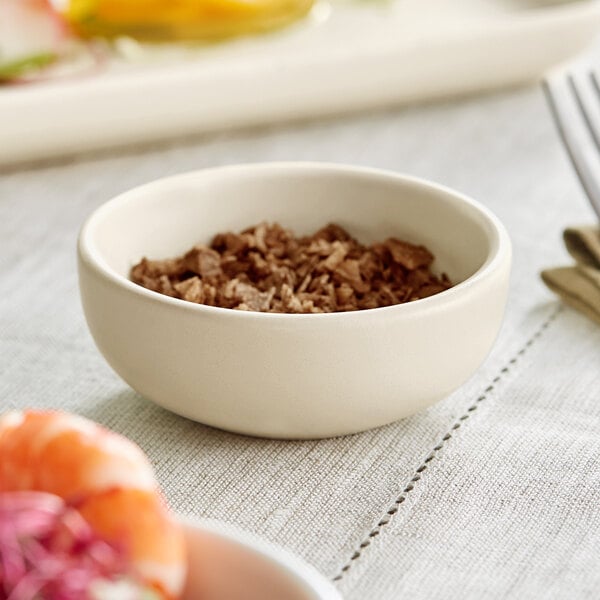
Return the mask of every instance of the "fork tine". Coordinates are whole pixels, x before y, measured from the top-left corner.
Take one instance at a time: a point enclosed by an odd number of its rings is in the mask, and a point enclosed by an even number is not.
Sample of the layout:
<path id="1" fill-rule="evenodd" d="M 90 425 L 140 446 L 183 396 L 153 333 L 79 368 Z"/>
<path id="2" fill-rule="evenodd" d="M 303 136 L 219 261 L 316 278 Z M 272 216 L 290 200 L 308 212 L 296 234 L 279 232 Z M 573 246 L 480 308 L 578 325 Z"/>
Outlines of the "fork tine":
<path id="1" fill-rule="evenodd" d="M 590 150 L 590 140 L 595 142 L 593 130 L 590 126 L 589 115 L 581 103 L 581 99 L 577 93 L 577 88 L 572 80 L 562 84 L 546 79 L 543 83 L 543 88 L 554 120 L 561 138 L 582 186 L 594 210 L 600 219 L 600 172 L 599 165 L 594 163 L 598 163 L 597 158 L 598 153 Z M 600 153 L 600 144 L 597 149 Z"/>
<path id="2" fill-rule="evenodd" d="M 597 111 L 600 116 L 600 83 L 598 79 L 597 75 L 595 71 L 591 71 L 589 75 L 589 80 L 591 84 L 591 87 L 595 96 Z M 594 140 L 597 146 L 599 153 L 600 151 L 600 118 L 592 123 L 592 129 L 594 133 Z"/>
<path id="3" fill-rule="evenodd" d="M 568 75 L 568 82 L 579 109 L 598 152 L 600 153 L 600 114 L 597 93 L 597 83 L 595 83 L 595 77 L 593 72 L 585 73 L 584 79 L 580 78 L 576 80 L 573 74 Z"/>

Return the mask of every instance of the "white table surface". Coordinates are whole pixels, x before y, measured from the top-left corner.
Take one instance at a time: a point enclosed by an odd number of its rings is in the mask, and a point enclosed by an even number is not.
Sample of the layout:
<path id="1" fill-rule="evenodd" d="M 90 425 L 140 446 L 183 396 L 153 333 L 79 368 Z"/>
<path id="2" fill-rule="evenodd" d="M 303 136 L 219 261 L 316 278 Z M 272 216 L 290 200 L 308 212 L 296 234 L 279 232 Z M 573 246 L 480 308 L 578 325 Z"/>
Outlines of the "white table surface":
<path id="1" fill-rule="evenodd" d="M 444 598 L 595 598 L 600 588 L 600 328 L 558 302 L 538 281 L 541 268 L 570 262 L 559 240 L 563 227 L 594 220 L 559 142 L 540 90 L 532 87 L 485 96 L 328 121 L 185 140 L 162 146 L 79 157 L 44 166 L 26 166 L 5 171 L 0 178 L 0 410 L 27 406 L 61 408 L 78 412 L 135 439 L 150 456 L 173 509 L 184 515 L 209 517 L 235 523 L 297 552 L 335 581 L 347 599 Z M 110 370 L 92 343 L 79 305 L 74 245 L 80 224 L 93 209 L 117 193 L 157 177 L 219 164 L 290 159 L 331 161 L 380 167 L 427 177 L 470 194 L 494 211 L 507 226 L 514 244 L 514 265 L 510 297 L 503 329 L 486 363 L 463 388 L 428 410 L 400 422 L 359 435 L 322 441 L 286 442 L 253 439 L 225 433 L 173 416 L 136 395 Z"/>

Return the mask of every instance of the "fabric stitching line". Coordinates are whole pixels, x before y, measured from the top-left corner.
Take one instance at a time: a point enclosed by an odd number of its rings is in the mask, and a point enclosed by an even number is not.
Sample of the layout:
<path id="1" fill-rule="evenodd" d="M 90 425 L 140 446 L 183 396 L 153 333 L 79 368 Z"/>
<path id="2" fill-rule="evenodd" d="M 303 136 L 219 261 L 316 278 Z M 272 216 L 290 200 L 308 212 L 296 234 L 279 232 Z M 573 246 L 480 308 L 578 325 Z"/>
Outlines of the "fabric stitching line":
<path id="1" fill-rule="evenodd" d="M 492 381 L 477 398 L 455 422 L 449 430 L 427 456 L 415 471 L 413 476 L 385 514 L 371 530 L 336 576 L 331 579 L 335 582 L 340 581 L 353 565 L 362 555 L 366 549 L 397 512 L 409 493 L 413 490 L 416 483 L 421 479 L 421 475 L 448 441 L 453 437 L 453 433 L 461 427 L 477 409 L 480 403 L 485 400 L 501 380 L 538 339 L 563 310 L 563 306 L 559 305 L 546 319 L 492 380 Z"/>

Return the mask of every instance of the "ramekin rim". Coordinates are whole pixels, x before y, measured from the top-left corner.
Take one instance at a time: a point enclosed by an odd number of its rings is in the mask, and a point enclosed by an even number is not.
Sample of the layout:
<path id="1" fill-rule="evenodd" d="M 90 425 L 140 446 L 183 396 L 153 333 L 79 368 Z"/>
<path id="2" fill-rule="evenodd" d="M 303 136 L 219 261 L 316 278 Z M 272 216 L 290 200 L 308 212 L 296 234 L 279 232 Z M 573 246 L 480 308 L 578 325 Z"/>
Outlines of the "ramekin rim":
<path id="1" fill-rule="evenodd" d="M 374 314 L 381 315 L 385 312 L 401 311 L 405 314 L 418 310 L 435 309 L 446 304 L 450 299 L 463 294 L 475 285 L 491 276 L 504 261 L 511 256 L 511 242 L 504 225 L 490 210 L 472 198 L 445 185 L 420 177 L 378 168 L 327 162 L 295 161 L 277 161 L 252 163 L 230 164 L 194 170 L 160 178 L 126 190 L 102 204 L 89 215 L 81 227 L 77 243 L 79 259 L 89 266 L 97 273 L 116 286 L 135 294 L 146 300 L 171 306 L 175 309 L 209 314 L 226 318 L 259 319 L 279 320 L 284 319 L 299 321 L 303 319 L 332 319 L 365 318 Z M 158 186 L 169 186 L 177 181 L 196 178 L 202 174 L 208 175 L 218 172 L 240 172 L 255 170 L 271 170 L 276 169 L 317 170 L 381 178 L 404 182 L 428 188 L 458 200 L 480 214 L 490 225 L 493 233 L 487 258 L 475 272 L 463 281 L 438 294 L 411 302 L 369 309 L 324 313 L 268 313 L 256 311 L 243 311 L 194 303 L 149 290 L 114 271 L 99 256 L 90 239 L 95 222 L 121 202 L 131 196 L 141 194 L 146 190 Z"/>
<path id="2" fill-rule="evenodd" d="M 317 595 L 324 600 L 342 600 L 341 596 L 335 587 L 311 564 L 289 550 L 271 542 L 249 531 L 234 525 L 213 519 L 201 518 L 201 519 L 188 516 L 177 515 L 177 520 L 187 532 L 196 531 L 215 535 L 248 549 L 286 572 L 287 576 L 293 576 L 296 581 L 302 584 L 305 590 Z"/>

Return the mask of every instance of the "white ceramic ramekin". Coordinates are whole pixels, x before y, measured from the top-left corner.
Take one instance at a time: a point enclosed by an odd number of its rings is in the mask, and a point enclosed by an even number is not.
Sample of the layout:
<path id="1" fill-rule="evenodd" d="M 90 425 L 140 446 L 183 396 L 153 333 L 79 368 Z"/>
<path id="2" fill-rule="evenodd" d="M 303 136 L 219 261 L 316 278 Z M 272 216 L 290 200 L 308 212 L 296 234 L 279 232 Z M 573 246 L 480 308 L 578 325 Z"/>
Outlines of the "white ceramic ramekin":
<path id="1" fill-rule="evenodd" d="M 124 193 L 97 209 L 82 227 L 78 247 L 81 297 L 88 325 L 100 351 L 118 374 L 143 396 L 172 411 L 213 426 L 252 435 L 285 438 L 315 438 L 346 434 L 378 426 L 411 414 L 446 396 L 472 375 L 488 353 L 500 327 L 508 289 L 511 245 L 503 226 L 487 209 L 470 199 L 447 188 L 415 178 L 377 170 L 324 164 L 284 163 L 215 168 L 163 179 Z M 434 268 L 447 273 L 456 285 L 440 294 L 408 304 L 355 312 L 308 315 L 265 314 L 209 307 L 167 297 L 134 284 L 128 279 L 129 268 L 144 256 L 157 259 L 179 255 L 198 242 L 208 242 L 216 232 L 242 229 L 265 220 L 278 222 L 300 234 L 309 233 L 330 222 L 338 223 L 365 244 L 392 236 L 428 246 L 437 257 Z"/>
<path id="2" fill-rule="evenodd" d="M 188 576 L 182 600 L 342 600 L 341 596 L 332 584 L 312 567 L 296 556 L 255 536 L 222 523 L 212 521 L 184 522 L 188 553 Z"/>

